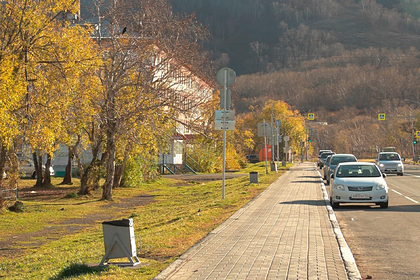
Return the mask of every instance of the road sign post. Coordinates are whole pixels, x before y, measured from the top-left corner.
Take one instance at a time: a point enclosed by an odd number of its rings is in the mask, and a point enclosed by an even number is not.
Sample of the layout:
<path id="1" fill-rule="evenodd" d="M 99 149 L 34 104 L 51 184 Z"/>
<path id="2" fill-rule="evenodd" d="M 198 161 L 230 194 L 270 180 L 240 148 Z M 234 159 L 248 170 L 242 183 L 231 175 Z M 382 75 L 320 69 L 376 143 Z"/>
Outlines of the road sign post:
<path id="1" fill-rule="evenodd" d="M 264 154 L 265 160 L 266 170 L 266 174 L 268 174 L 268 170 L 267 157 L 267 143 L 266 139 L 267 133 L 266 135 L 266 130 L 264 129 Z M 263 121 L 263 127 L 265 128 L 266 127 L 265 118 Z M 270 127 L 269 124 L 268 127 Z"/>
<path id="2" fill-rule="evenodd" d="M 217 81 L 219 85 L 223 87 L 223 95 L 222 93 L 223 100 L 221 104 L 223 112 L 222 115 L 222 119 L 215 128 L 216 130 L 219 126 L 223 132 L 223 164 L 222 195 L 222 199 L 226 198 L 225 197 L 225 184 L 226 162 L 226 130 L 234 130 L 234 120 L 228 120 L 231 113 L 226 112 L 230 108 L 230 104 L 226 104 L 230 101 L 230 93 L 228 87 L 232 85 L 236 78 L 236 73 L 231 69 L 226 67 L 219 70 L 217 74 Z"/>
<path id="3" fill-rule="evenodd" d="M 280 132 L 281 120 L 277 119 L 279 120 L 275 120 L 276 130 L 276 137 L 277 153 L 277 163 L 279 163 L 279 146 L 280 148 L 279 143 L 280 145 L 279 136 Z M 281 136 L 280 139 L 281 141 Z"/>

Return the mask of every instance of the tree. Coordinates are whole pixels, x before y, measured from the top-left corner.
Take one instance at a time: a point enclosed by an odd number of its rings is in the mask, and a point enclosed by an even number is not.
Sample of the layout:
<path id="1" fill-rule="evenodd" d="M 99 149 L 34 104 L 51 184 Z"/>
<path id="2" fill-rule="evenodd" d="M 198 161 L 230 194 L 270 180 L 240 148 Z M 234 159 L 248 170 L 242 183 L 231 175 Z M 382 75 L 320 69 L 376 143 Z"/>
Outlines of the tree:
<path id="1" fill-rule="evenodd" d="M 96 37 L 103 59 L 98 75 L 101 82 L 101 91 L 99 99 L 101 106 L 98 121 L 97 139 L 104 139 L 101 161 L 106 161 L 105 170 L 106 178 L 103 186 L 102 199 L 112 200 L 112 188 L 119 186 L 121 171 L 116 172 L 116 164 L 120 163 L 123 168 L 127 158 L 143 144 L 153 151 L 158 151 L 157 145 L 161 140 L 172 136 L 173 121 L 182 121 L 179 116 L 187 120 L 196 115 L 195 108 L 208 100 L 210 96 L 195 96 L 193 92 L 186 91 L 183 84 L 194 83 L 196 66 L 204 65 L 203 55 L 199 51 L 199 41 L 203 39 L 203 31 L 191 17 L 181 18 L 173 14 L 168 3 L 163 0 L 155 1 L 143 0 L 138 3 L 141 9 L 130 1 L 114 1 L 112 5 L 107 7 L 109 12 L 97 16 L 110 24 L 100 30 Z M 87 180 L 82 179 L 81 194 L 89 190 L 85 184 Z M 101 34 L 107 34 L 106 38 Z"/>
<path id="2" fill-rule="evenodd" d="M 279 100 L 270 100 L 265 103 L 264 108 L 250 108 L 253 110 L 249 113 L 238 116 L 236 123 L 238 124 L 235 128 L 235 141 L 237 149 L 241 149 L 245 153 L 257 153 L 263 146 L 263 137 L 257 135 L 257 131 L 258 123 L 263 123 L 264 120 L 274 127 L 271 123 L 271 119 L 281 121 L 280 133 L 284 136 L 289 136 L 289 146 L 296 148 L 300 146 L 300 142 L 306 139 L 305 123 L 303 118 L 297 110 L 293 110 L 286 102 Z"/>
<path id="3" fill-rule="evenodd" d="M 3 82 L 2 86 L 7 97 L 4 104 L 0 110 L 3 110 L 7 126 L 1 133 L 2 151 L 12 148 L 9 152 L 9 158 L 15 158 L 12 154 L 16 152 L 18 142 L 23 135 L 26 144 L 30 145 L 34 154 L 34 159 L 37 164 L 37 185 L 43 184 L 47 186 L 50 182 L 48 168 L 45 174 L 45 181 L 42 182 L 41 166 L 42 162 L 37 155 L 47 154 L 49 158 L 55 149 L 56 141 L 61 134 L 62 126 L 61 112 L 68 106 L 67 96 L 72 93 L 71 81 L 85 65 L 90 65 L 90 49 L 88 31 L 80 27 L 72 25 L 63 20 L 68 13 L 75 13 L 77 9 L 76 1 L 62 0 L 56 1 L 49 0 L 43 1 L 27 0 L 25 1 L 6 1 L 0 6 L 1 12 L 1 43 L 0 64 L 3 66 L 0 75 Z M 5 159 L 1 158 L 0 166 L 4 166 Z M 17 165 L 12 167 L 17 171 Z M 51 160 L 47 159 L 47 166 Z"/>

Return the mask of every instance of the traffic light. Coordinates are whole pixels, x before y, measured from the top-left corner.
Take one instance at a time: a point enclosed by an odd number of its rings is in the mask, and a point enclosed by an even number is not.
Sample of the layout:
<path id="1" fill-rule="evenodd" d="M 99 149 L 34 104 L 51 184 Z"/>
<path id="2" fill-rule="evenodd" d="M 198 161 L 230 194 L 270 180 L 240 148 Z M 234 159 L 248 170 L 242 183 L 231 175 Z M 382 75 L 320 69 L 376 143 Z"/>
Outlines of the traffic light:
<path id="1" fill-rule="evenodd" d="M 413 144 L 417 144 L 417 139 L 415 137 L 413 140 Z"/>
<path id="2" fill-rule="evenodd" d="M 310 144 L 311 142 L 311 138 L 309 136 L 308 141 Z"/>

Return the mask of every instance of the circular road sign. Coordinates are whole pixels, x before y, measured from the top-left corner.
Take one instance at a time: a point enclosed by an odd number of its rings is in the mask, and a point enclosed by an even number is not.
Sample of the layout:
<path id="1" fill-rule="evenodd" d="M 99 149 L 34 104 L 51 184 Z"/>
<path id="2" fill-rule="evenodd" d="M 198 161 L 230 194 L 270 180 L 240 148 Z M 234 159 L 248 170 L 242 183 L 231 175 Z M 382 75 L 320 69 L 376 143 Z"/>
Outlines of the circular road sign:
<path id="1" fill-rule="evenodd" d="M 236 78 L 236 73 L 231 68 L 225 67 L 218 71 L 216 78 L 217 78 L 217 81 L 220 86 L 224 86 L 226 85 L 227 87 L 231 86 L 234 82 Z"/>

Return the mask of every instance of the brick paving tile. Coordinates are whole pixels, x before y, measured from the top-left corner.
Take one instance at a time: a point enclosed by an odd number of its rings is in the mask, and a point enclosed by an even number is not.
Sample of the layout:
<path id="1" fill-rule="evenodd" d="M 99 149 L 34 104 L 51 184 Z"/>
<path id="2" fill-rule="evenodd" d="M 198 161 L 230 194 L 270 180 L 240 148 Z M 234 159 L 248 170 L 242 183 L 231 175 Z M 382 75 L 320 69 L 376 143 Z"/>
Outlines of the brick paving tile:
<path id="1" fill-rule="evenodd" d="M 297 164 L 271 185 L 258 197 L 241 209 L 208 235 L 205 239 L 193 247 L 154 279 L 283 279 L 287 280 L 296 279 L 318 279 L 339 280 L 350 279 L 340 252 L 340 248 L 331 224 L 319 175 L 313 163 Z"/>

